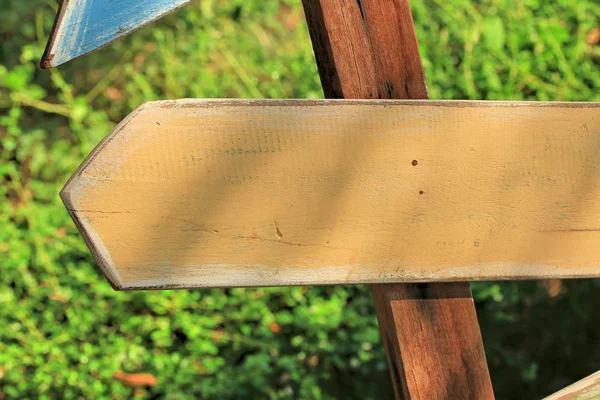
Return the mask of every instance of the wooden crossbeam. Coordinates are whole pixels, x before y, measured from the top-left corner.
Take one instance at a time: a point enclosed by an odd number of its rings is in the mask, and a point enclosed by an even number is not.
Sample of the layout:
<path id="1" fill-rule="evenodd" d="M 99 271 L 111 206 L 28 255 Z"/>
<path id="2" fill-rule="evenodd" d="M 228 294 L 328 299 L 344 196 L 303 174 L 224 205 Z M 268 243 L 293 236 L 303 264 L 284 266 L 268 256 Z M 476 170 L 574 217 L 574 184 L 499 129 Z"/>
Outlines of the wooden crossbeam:
<path id="1" fill-rule="evenodd" d="M 96 148 L 60 193 L 96 258 L 113 285 L 120 289 L 439 281 L 585 277 L 600 276 L 600 156 L 600 106 L 596 103 L 551 103 L 390 101 L 277 101 L 185 100 L 147 103 L 131 114 Z"/>

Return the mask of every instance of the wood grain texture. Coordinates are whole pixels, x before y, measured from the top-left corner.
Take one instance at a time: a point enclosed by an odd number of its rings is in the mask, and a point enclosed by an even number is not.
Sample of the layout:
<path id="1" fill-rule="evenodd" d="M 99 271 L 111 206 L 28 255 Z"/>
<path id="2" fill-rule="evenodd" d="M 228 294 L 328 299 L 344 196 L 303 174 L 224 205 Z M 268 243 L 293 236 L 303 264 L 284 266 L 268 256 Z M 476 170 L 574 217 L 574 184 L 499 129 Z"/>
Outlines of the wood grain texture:
<path id="1" fill-rule="evenodd" d="M 585 400 L 600 399 L 600 372 L 597 372 L 545 398 L 544 400 Z"/>
<path id="2" fill-rule="evenodd" d="M 411 13 L 407 0 L 343 0 L 333 1 L 303 0 L 304 8 L 323 88 L 326 98 L 364 99 L 428 99 L 427 89 Z"/>
<path id="3" fill-rule="evenodd" d="M 493 393 L 469 282 L 455 283 L 438 283 L 430 285 L 426 291 L 422 291 L 422 286 L 389 284 L 375 284 L 370 286 L 389 365 L 396 399 L 441 399 L 454 398 L 493 399 Z M 337 1 L 303 0 L 304 7 L 325 95 L 330 98 L 428 99 L 428 92 L 408 0 L 343 0 Z M 468 334 L 456 342 L 443 339 L 456 334 Z M 423 328 L 421 334 L 414 334 L 413 324 L 416 320 Z M 448 396 L 453 387 L 463 391 L 456 396 Z M 405 293 L 414 293 L 416 288 L 421 295 L 406 298 Z M 456 296 L 457 290 L 469 295 Z"/>
<path id="4" fill-rule="evenodd" d="M 493 399 L 493 393 L 480 333 L 469 285 L 462 282 L 440 284 L 398 284 L 372 285 L 372 292 L 380 325 L 385 324 L 380 329 L 388 353 L 396 397 L 400 399 Z"/>
<path id="5" fill-rule="evenodd" d="M 48 44 L 40 64 L 42 68 L 49 68 L 57 66 L 98 49 L 165 15 L 190 2 L 192 0 L 62 0 Z"/>
<path id="6" fill-rule="evenodd" d="M 395 101 L 252 101 L 184 100 L 147 103 L 124 120 L 90 155 L 60 194 L 112 284 L 121 289 L 195 287 L 288 285 L 583 277 L 600 276 L 600 158 L 595 156 L 600 144 L 600 108 L 598 104 Z"/>

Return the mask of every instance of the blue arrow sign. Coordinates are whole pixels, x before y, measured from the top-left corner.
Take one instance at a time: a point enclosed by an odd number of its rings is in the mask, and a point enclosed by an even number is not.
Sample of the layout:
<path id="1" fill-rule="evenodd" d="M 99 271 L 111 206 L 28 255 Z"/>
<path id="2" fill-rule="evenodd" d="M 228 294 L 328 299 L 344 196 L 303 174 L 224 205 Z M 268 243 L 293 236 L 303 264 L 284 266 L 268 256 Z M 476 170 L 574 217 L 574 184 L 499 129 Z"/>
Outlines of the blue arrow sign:
<path id="1" fill-rule="evenodd" d="M 91 52 L 104 46 L 157 19 L 190 2 L 192 0 L 63 0 L 48 44 L 41 62 L 41 68 L 48 68 L 54 67 Z"/>

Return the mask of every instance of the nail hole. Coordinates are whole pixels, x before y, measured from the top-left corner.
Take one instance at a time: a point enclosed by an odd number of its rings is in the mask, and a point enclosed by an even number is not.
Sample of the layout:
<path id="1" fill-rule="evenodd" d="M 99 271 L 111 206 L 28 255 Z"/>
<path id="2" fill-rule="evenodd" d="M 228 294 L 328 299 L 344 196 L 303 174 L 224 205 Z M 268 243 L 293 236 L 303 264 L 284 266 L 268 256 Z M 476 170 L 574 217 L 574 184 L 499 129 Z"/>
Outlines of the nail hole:
<path id="1" fill-rule="evenodd" d="M 412 162 L 412 166 L 417 166 L 418 162 L 417 160 L 413 160 Z"/>

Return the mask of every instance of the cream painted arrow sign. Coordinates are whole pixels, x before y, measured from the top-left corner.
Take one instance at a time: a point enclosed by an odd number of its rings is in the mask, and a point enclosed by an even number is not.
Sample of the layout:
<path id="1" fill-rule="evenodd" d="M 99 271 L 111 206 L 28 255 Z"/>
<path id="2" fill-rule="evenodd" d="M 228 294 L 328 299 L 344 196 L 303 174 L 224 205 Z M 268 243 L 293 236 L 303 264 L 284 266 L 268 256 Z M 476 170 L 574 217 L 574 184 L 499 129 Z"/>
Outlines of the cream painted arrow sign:
<path id="1" fill-rule="evenodd" d="M 216 287 L 323 284 L 592 277 L 600 277 L 600 103 L 538 103 L 431 101 L 180 100 L 148 103 L 133 111 L 88 157 L 60 194 L 103 272 L 117 289 Z"/>

